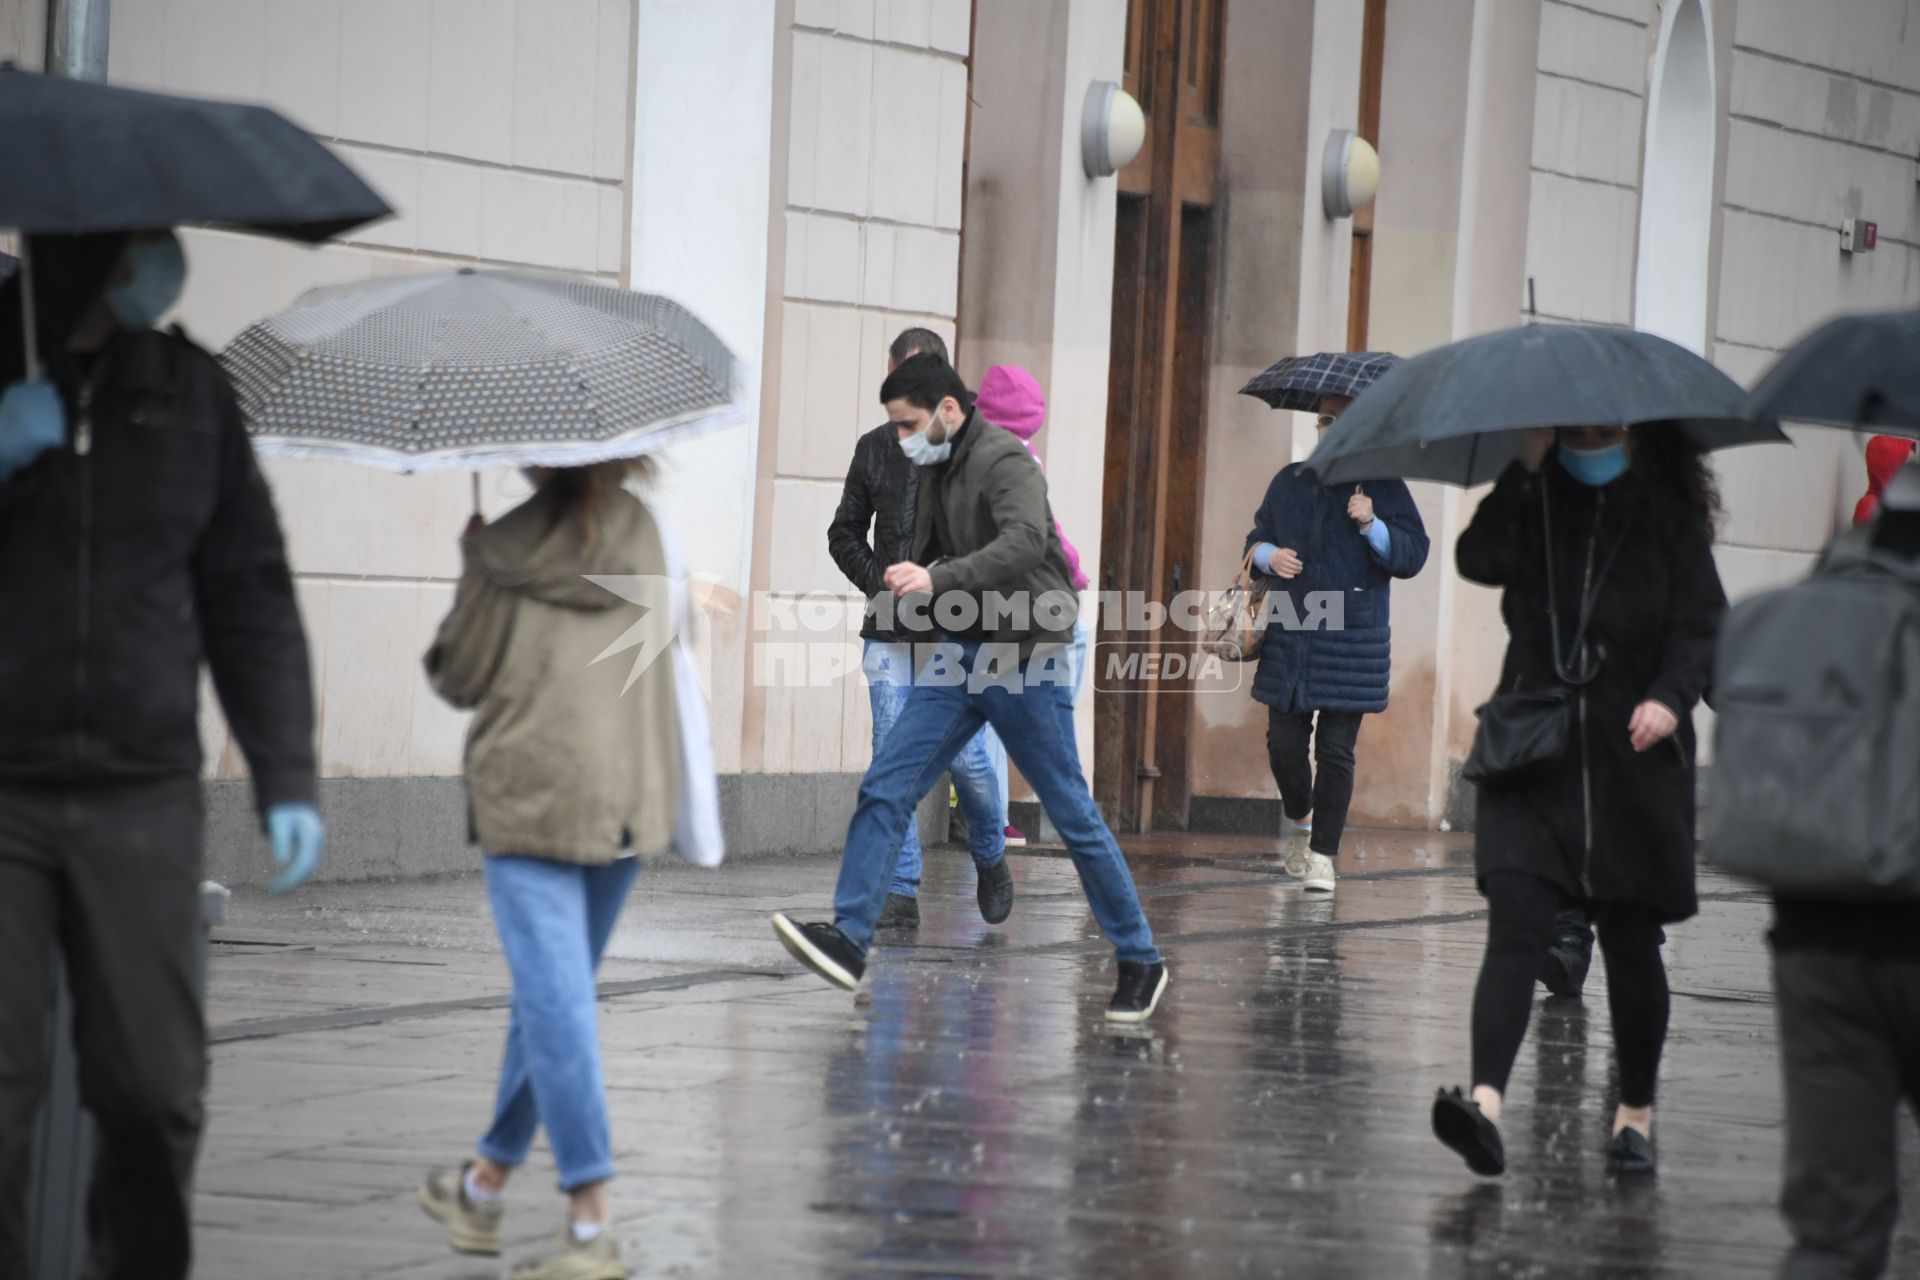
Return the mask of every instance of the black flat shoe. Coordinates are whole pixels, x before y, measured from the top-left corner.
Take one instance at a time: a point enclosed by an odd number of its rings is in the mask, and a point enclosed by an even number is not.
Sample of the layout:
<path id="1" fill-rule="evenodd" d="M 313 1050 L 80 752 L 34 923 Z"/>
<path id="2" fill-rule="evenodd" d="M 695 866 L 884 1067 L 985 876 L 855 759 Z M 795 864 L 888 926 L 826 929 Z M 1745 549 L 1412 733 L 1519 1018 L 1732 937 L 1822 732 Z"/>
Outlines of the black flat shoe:
<path id="1" fill-rule="evenodd" d="M 1472 1172 L 1483 1177 L 1494 1177 L 1505 1173 L 1504 1146 L 1496 1125 L 1484 1115 L 1479 1105 L 1456 1089 L 1439 1091 L 1432 1108 L 1432 1124 L 1435 1135 L 1448 1147 L 1462 1157 Z"/>
<path id="2" fill-rule="evenodd" d="M 1657 1172 L 1657 1151 L 1650 1139 L 1632 1127 L 1626 1127 L 1616 1134 L 1608 1148 L 1607 1163 L 1609 1172 L 1620 1177 L 1649 1177 Z"/>

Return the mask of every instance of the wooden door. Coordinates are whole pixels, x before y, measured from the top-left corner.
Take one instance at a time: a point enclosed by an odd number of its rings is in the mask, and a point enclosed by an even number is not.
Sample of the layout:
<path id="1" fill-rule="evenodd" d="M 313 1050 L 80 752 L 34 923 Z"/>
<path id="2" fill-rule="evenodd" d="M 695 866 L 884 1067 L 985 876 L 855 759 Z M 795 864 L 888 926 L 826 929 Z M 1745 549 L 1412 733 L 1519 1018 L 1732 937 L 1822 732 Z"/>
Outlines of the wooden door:
<path id="1" fill-rule="evenodd" d="M 1129 0 L 1125 87 L 1140 103 L 1148 121 L 1146 146 L 1119 179 L 1100 588 L 1166 604 L 1182 591 L 1196 589 L 1214 276 L 1215 207 L 1218 189 L 1221 43 L 1225 0 Z M 1129 628 L 1129 608 L 1103 609 L 1095 656 L 1095 794 L 1116 830 L 1184 829 L 1191 792 L 1188 743 L 1192 684 L 1173 655 L 1192 656 L 1195 634 L 1166 626 L 1150 632 Z"/>

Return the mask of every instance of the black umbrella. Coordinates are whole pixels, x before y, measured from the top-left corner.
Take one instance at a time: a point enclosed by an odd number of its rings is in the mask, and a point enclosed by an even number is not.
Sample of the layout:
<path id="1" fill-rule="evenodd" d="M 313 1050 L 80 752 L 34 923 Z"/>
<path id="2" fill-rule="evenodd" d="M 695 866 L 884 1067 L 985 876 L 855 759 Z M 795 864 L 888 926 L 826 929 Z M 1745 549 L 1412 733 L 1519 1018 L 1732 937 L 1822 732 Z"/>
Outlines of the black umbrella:
<path id="1" fill-rule="evenodd" d="M 1400 357 L 1386 352 L 1323 352 L 1312 355 L 1283 358 L 1248 382 L 1239 393 L 1259 398 L 1275 409 L 1315 412 L 1323 395 L 1356 396 L 1397 364 Z"/>
<path id="2" fill-rule="evenodd" d="M 88 235 L 164 228 L 186 223 L 232 226 L 314 243 L 391 214 L 390 207 L 320 142 L 269 108 L 156 94 L 3 67 L 0 74 L 0 226 L 34 234 Z M 26 369 L 38 367 L 31 254 L 19 271 Z"/>
<path id="3" fill-rule="evenodd" d="M 1708 449 L 1787 439 L 1774 423 L 1749 421 L 1739 384 L 1694 353 L 1655 335 L 1604 326 L 1536 324 L 1469 338 L 1408 358 L 1359 396 L 1323 438 L 1308 462 L 1325 484 L 1391 477 L 1432 480 L 1466 486 L 1493 480 L 1516 456 L 1526 428 L 1678 421 L 1697 445 Z"/>
<path id="4" fill-rule="evenodd" d="M 194 223 L 233 226 L 315 243 L 392 213 L 388 205 L 319 141 L 266 107 L 169 96 L 4 68 L 0 80 L 0 227 L 51 233 L 125 232 Z"/>
<path id="5" fill-rule="evenodd" d="M 1816 329 L 1784 353 L 1757 385 L 1746 403 L 1749 414 L 1754 417 L 1873 429 L 1887 434 L 1920 435 L 1920 310 L 1842 316 Z"/>

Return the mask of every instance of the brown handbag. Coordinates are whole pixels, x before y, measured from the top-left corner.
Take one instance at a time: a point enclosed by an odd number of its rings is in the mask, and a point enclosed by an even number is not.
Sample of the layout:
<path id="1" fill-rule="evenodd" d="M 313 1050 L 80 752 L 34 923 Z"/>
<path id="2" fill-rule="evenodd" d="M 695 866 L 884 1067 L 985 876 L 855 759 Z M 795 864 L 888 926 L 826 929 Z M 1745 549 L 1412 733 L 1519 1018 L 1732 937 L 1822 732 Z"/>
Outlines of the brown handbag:
<path id="1" fill-rule="evenodd" d="M 1254 548 L 1248 547 L 1234 582 L 1208 609 L 1202 647 L 1203 651 L 1222 660 L 1238 662 L 1254 660 L 1259 657 L 1267 622 L 1265 603 L 1269 585 L 1264 576 L 1255 574 L 1252 565 Z"/>

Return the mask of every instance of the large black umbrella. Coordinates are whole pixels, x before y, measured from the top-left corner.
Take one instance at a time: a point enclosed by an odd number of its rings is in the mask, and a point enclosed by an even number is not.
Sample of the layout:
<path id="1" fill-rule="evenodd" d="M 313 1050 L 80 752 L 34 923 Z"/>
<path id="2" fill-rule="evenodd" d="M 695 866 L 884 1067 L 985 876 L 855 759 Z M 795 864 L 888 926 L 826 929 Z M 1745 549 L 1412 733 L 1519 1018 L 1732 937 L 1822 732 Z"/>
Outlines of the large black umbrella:
<path id="1" fill-rule="evenodd" d="M 392 212 L 388 205 L 320 142 L 269 108 L 156 94 L 0 67 L 0 227 L 51 233 L 125 232 L 195 223 L 234 226 L 317 243 Z"/>
<path id="2" fill-rule="evenodd" d="M 1754 389 L 1746 404 L 1753 417 L 1872 429 L 1887 434 L 1920 435 L 1920 310 L 1842 316 L 1821 326 L 1784 353 Z"/>
<path id="3" fill-rule="evenodd" d="M 1650 334 L 1604 326 L 1537 324 L 1482 335 L 1442 346 L 1404 360 L 1360 395 L 1322 439 L 1308 463 L 1325 484 L 1391 477 L 1432 480 L 1467 486 L 1491 481 L 1516 457 L 1526 428 L 1675 421 L 1704 449 L 1787 439 L 1775 424 L 1748 420 L 1743 390 L 1732 379 L 1684 347 Z"/>

